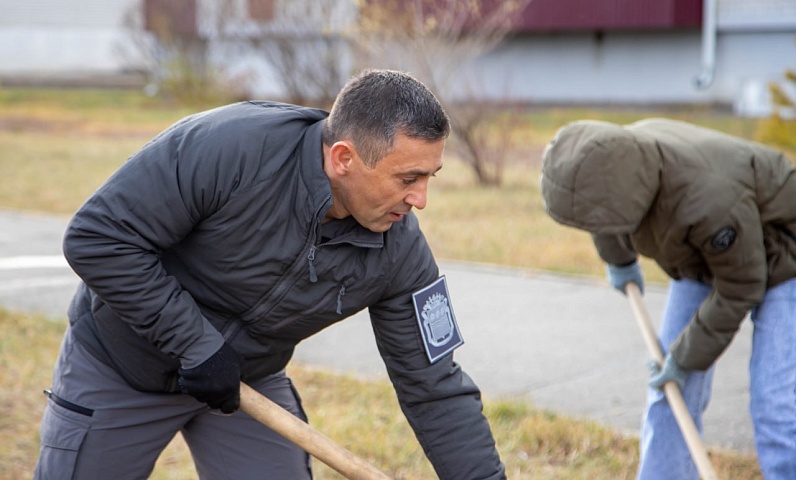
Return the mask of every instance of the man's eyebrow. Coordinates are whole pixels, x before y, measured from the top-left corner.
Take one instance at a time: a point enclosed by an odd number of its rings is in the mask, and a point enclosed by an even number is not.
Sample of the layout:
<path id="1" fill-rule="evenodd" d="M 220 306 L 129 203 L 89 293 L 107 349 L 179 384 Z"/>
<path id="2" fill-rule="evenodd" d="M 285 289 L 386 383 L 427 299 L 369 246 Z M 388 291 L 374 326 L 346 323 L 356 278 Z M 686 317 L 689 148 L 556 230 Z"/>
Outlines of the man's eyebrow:
<path id="1" fill-rule="evenodd" d="M 400 175 L 426 176 L 431 175 L 432 175 L 440 170 L 441 170 L 443 165 L 440 165 L 438 168 L 431 172 L 425 170 L 415 169 L 400 173 Z"/>

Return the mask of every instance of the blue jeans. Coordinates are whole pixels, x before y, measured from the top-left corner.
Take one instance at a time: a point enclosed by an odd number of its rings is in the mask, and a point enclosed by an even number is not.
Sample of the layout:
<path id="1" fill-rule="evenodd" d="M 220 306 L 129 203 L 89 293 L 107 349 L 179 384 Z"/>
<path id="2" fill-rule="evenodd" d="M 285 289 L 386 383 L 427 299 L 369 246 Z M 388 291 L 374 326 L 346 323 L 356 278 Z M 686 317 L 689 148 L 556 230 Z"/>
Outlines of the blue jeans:
<path id="1" fill-rule="evenodd" d="M 796 278 L 768 290 L 762 303 L 750 312 L 754 327 L 752 355 L 750 361 L 750 409 L 755 431 L 755 439 L 758 457 L 763 475 L 768 480 L 796 480 Z M 641 456 L 637 479 L 642 480 L 697 480 L 699 476 L 678 426 L 662 392 L 656 389 L 649 389 L 641 439 Z M 709 286 L 689 280 L 671 281 L 659 336 L 665 350 L 686 326 L 711 290 Z M 702 414 L 709 403 L 714 368 L 703 371 L 691 371 L 687 378 L 683 396 L 698 430 L 702 432 Z"/>

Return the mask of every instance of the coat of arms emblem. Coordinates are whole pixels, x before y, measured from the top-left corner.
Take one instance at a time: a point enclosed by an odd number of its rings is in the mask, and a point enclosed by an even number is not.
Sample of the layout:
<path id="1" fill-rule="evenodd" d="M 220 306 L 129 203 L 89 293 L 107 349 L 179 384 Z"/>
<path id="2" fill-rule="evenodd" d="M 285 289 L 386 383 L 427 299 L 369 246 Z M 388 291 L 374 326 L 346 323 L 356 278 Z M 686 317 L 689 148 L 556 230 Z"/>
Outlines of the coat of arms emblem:
<path id="1" fill-rule="evenodd" d="M 456 321 L 453 307 L 452 307 L 445 277 L 441 276 L 429 286 L 423 288 L 412 295 L 416 318 L 425 350 L 430 361 L 434 363 L 445 356 L 464 343 Z"/>
<path id="2" fill-rule="evenodd" d="M 454 331 L 454 326 L 452 317 L 447 298 L 440 294 L 436 293 L 427 299 L 422 309 L 423 325 L 426 331 L 426 336 L 430 344 L 436 347 L 439 347 L 447 343 L 452 338 Z"/>

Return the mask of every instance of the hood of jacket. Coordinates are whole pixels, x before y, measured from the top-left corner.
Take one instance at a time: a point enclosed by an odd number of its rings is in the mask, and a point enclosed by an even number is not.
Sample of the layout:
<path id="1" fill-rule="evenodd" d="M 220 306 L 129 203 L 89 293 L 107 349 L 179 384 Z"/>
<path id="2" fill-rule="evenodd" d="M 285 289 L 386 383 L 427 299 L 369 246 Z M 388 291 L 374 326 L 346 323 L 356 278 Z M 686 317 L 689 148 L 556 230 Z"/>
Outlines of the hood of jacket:
<path id="1" fill-rule="evenodd" d="M 594 234 L 621 234 L 635 231 L 653 203 L 659 189 L 662 160 L 654 141 L 613 123 L 591 120 L 580 120 L 562 127 L 545 149 L 542 166 L 541 187 L 546 212 L 557 222 L 588 231 Z"/>

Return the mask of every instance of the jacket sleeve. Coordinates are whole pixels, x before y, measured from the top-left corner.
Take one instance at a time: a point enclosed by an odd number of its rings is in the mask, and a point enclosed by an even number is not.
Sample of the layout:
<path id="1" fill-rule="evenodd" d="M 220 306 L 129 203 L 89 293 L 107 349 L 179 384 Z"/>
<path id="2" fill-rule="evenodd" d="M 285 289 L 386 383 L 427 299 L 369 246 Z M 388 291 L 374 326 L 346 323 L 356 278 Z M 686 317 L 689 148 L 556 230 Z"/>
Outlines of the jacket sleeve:
<path id="1" fill-rule="evenodd" d="M 687 369 L 703 370 L 709 368 L 728 346 L 749 310 L 761 302 L 765 294 L 767 279 L 767 264 L 761 222 L 753 194 L 750 190 L 737 195 L 726 193 L 724 198 L 731 198 L 734 202 L 726 213 L 714 211 L 708 212 L 706 219 L 693 227 L 688 239 L 700 252 L 713 276 L 713 290 L 688 325 L 671 346 L 671 352 L 678 364 Z"/>
<path id="2" fill-rule="evenodd" d="M 219 210 L 230 196 L 232 187 L 240 173 L 233 164 L 221 168 L 220 159 L 227 157 L 216 137 L 191 126 L 196 118 L 184 120 L 158 136 L 130 158 L 79 210 L 68 225 L 63 244 L 65 257 L 78 276 L 121 318 L 137 333 L 166 354 L 179 359 L 185 369 L 200 364 L 221 347 L 223 339 L 202 314 L 194 299 L 163 266 L 160 260 L 161 252 L 178 243 L 204 219 Z"/>
<path id="3" fill-rule="evenodd" d="M 593 242 L 601 259 L 607 263 L 614 265 L 621 266 L 627 265 L 637 260 L 637 253 L 631 246 L 630 242 L 626 235 L 616 235 L 618 234 L 605 235 L 593 234 L 592 237 Z"/>
<path id="4" fill-rule="evenodd" d="M 449 354 L 431 365 L 423 348 L 421 336 L 410 294 L 430 284 L 438 278 L 438 270 L 422 235 L 395 273 L 393 284 L 401 287 L 395 295 L 369 308 L 378 347 L 396 392 L 402 410 L 440 479 L 505 479 L 504 467 L 499 457 L 488 421 L 483 414 L 480 390 Z"/>

